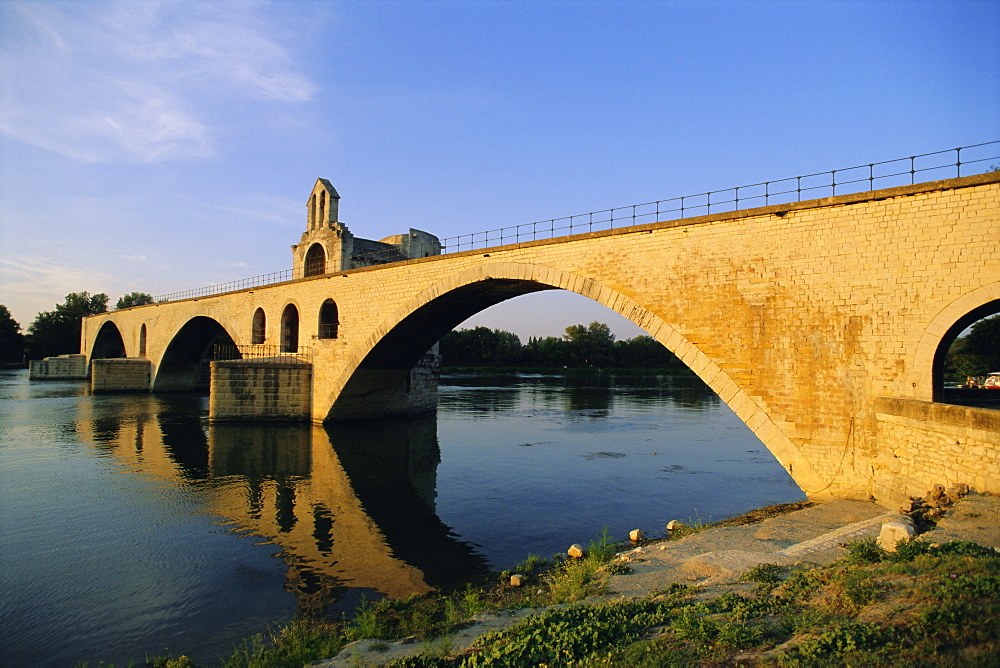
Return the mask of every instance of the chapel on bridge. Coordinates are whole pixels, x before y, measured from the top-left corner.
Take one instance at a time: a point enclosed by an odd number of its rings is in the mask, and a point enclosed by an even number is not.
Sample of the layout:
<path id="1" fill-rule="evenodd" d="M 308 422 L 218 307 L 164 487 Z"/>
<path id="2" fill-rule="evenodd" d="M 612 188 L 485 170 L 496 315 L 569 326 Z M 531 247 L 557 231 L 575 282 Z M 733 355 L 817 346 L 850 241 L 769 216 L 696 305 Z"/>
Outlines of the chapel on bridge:
<path id="1" fill-rule="evenodd" d="M 307 226 L 298 244 L 291 246 L 293 257 L 293 274 L 296 278 L 314 276 L 363 267 L 429 256 L 439 255 L 441 250 L 440 240 L 432 234 L 411 228 L 404 234 L 390 236 L 377 241 L 355 237 L 339 219 L 339 195 L 330 181 L 318 177 L 307 203 Z"/>

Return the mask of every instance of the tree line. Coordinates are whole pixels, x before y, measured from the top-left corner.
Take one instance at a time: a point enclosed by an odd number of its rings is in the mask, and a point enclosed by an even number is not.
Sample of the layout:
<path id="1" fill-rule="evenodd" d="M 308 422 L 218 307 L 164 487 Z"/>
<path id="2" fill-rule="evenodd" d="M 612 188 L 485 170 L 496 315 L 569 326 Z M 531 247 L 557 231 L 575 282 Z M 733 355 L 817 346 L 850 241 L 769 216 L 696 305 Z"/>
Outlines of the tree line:
<path id="1" fill-rule="evenodd" d="M 568 326 L 563 337 L 530 337 L 527 344 L 523 344 L 518 336 L 512 332 L 479 326 L 473 329 L 454 330 L 441 338 L 440 351 L 444 366 L 473 367 L 573 367 L 620 368 L 685 368 L 684 363 L 651 336 L 640 336 L 624 340 L 617 340 L 607 324 L 594 321 L 587 326 L 580 324 Z"/>
<path id="2" fill-rule="evenodd" d="M 81 321 L 84 317 L 106 312 L 109 298 L 104 292 L 91 295 L 87 291 L 68 294 L 63 303 L 57 304 L 53 310 L 38 313 L 26 332 L 22 334 L 20 324 L 13 318 L 8 308 L 0 303 L 0 363 L 20 363 L 27 360 L 80 352 Z M 119 309 L 153 303 L 153 297 L 145 293 L 132 292 L 119 298 L 115 308 Z"/>

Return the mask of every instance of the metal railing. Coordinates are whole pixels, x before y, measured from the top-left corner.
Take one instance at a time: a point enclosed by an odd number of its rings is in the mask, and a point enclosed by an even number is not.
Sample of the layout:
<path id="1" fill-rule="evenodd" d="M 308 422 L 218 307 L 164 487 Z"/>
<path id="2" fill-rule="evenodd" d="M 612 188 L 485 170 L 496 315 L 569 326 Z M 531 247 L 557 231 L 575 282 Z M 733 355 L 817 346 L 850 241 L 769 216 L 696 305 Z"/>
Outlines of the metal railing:
<path id="1" fill-rule="evenodd" d="M 957 148 L 740 186 L 527 223 L 440 239 L 440 255 L 559 237 L 582 233 L 618 229 L 642 224 L 807 200 L 977 174 L 1000 167 L 992 162 L 1000 160 L 1000 139 Z M 301 278 L 290 270 L 286 270 L 221 284 L 154 297 L 157 303 L 219 294 Z M 371 265 L 398 261 L 398 250 L 391 250 L 380 257 L 379 253 L 367 253 L 363 260 Z M 425 253 L 417 246 L 411 248 L 411 257 L 421 257 Z M 437 256 L 437 247 L 427 252 Z"/>
<path id="2" fill-rule="evenodd" d="M 263 344 L 214 344 L 213 349 L 212 361 L 251 360 L 264 363 L 286 363 L 290 361 L 312 362 L 312 349 L 307 346 L 300 346 L 291 351 L 282 346 Z"/>

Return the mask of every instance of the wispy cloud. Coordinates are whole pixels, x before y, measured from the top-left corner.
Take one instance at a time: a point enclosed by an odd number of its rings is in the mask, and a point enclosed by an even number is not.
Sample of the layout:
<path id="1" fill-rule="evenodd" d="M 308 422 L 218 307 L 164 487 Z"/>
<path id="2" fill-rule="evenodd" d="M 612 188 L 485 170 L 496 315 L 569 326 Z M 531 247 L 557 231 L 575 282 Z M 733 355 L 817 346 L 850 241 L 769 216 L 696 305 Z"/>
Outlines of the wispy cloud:
<path id="1" fill-rule="evenodd" d="M 264 19 L 262 2 L 205 2 L 198 0 L 106 0 L 83 3 L 0 2 L 0 20 L 3 24 L 0 57 L 5 63 L 4 101 L 0 108 L 0 131 L 16 139 L 83 162 L 152 162 L 209 157 L 215 151 L 214 126 L 225 119 L 216 110 L 226 102 L 238 99 L 278 103 L 307 102 L 315 92 L 314 84 L 298 71 L 270 25 Z"/>
<path id="2" fill-rule="evenodd" d="M 207 219 L 222 223 L 244 226 L 250 223 L 260 223 L 281 227 L 290 227 L 303 226 L 305 219 L 305 202 L 274 195 L 251 193 L 238 198 L 224 197 L 219 201 L 208 202 L 191 198 L 186 198 L 200 214 Z"/>
<path id="3" fill-rule="evenodd" d="M 63 266 L 41 256 L 20 256 L 0 259 L 0 283 L 3 287 L 3 300 L 23 327 L 27 328 L 36 313 L 51 310 L 71 292 L 109 290 L 119 287 L 119 280 L 105 274 Z M 105 286 L 98 289 L 92 286 Z"/>

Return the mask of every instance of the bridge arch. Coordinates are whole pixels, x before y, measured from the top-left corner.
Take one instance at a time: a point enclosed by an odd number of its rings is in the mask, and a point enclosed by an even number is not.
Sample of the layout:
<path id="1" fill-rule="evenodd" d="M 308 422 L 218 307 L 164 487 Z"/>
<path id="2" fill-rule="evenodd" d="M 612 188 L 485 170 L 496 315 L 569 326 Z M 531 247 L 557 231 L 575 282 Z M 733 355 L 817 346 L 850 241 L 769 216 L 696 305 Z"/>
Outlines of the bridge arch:
<path id="1" fill-rule="evenodd" d="M 1000 281 L 979 288 L 956 299 L 940 311 L 926 327 L 916 348 L 913 367 L 918 375 L 919 380 L 914 381 L 914 390 L 916 398 L 928 401 L 942 401 L 944 392 L 944 367 L 945 357 L 951 345 L 962 331 L 980 319 L 1000 312 Z"/>
<path id="2" fill-rule="evenodd" d="M 345 361 L 344 370 L 331 387 L 327 420 L 351 419 L 380 402 L 373 400 L 373 393 L 391 394 L 405 379 L 408 372 L 423 354 L 446 333 L 475 313 L 517 296 L 552 289 L 562 289 L 586 296 L 629 319 L 670 350 L 700 377 L 740 418 L 794 477 L 806 494 L 822 493 L 829 484 L 814 473 L 808 461 L 780 428 L 721 367 L 665 319 L 629 297 L 592 279 L 548 266 L 495 262 L 476 266 L 457 273 L 416 296 L 388 317 L 375 329 L 354 359 Z"/>
<path id="3" fill-rule="evenodd" d="M 235 341 L 227 329 L 217 320 L 208 316 L 201 315 L 188 320 L 175 334 L 166 348 L 161 358 L 153 384 L 153 391 L 189 391 L 207 387 L 208 379 L 208 365 L 211 360 L 214 345 L 225 345 L 235 347 Z"/>
<path id="4" fill-rule="evenodd" d="M 121 358 L 126 356 L 126 349 L 123 336 L 117 325 L 113 322 L 109 320 L 102 325 L 94 341 L 90 354 L 89 359 Z"/>
<path id="5" fill-rule="evenodd" d="M 147 353 L 147 327 L 145 323 L 143 323 L 140 328 L 138 344 L 138 357 L 145 357 Z"/>

